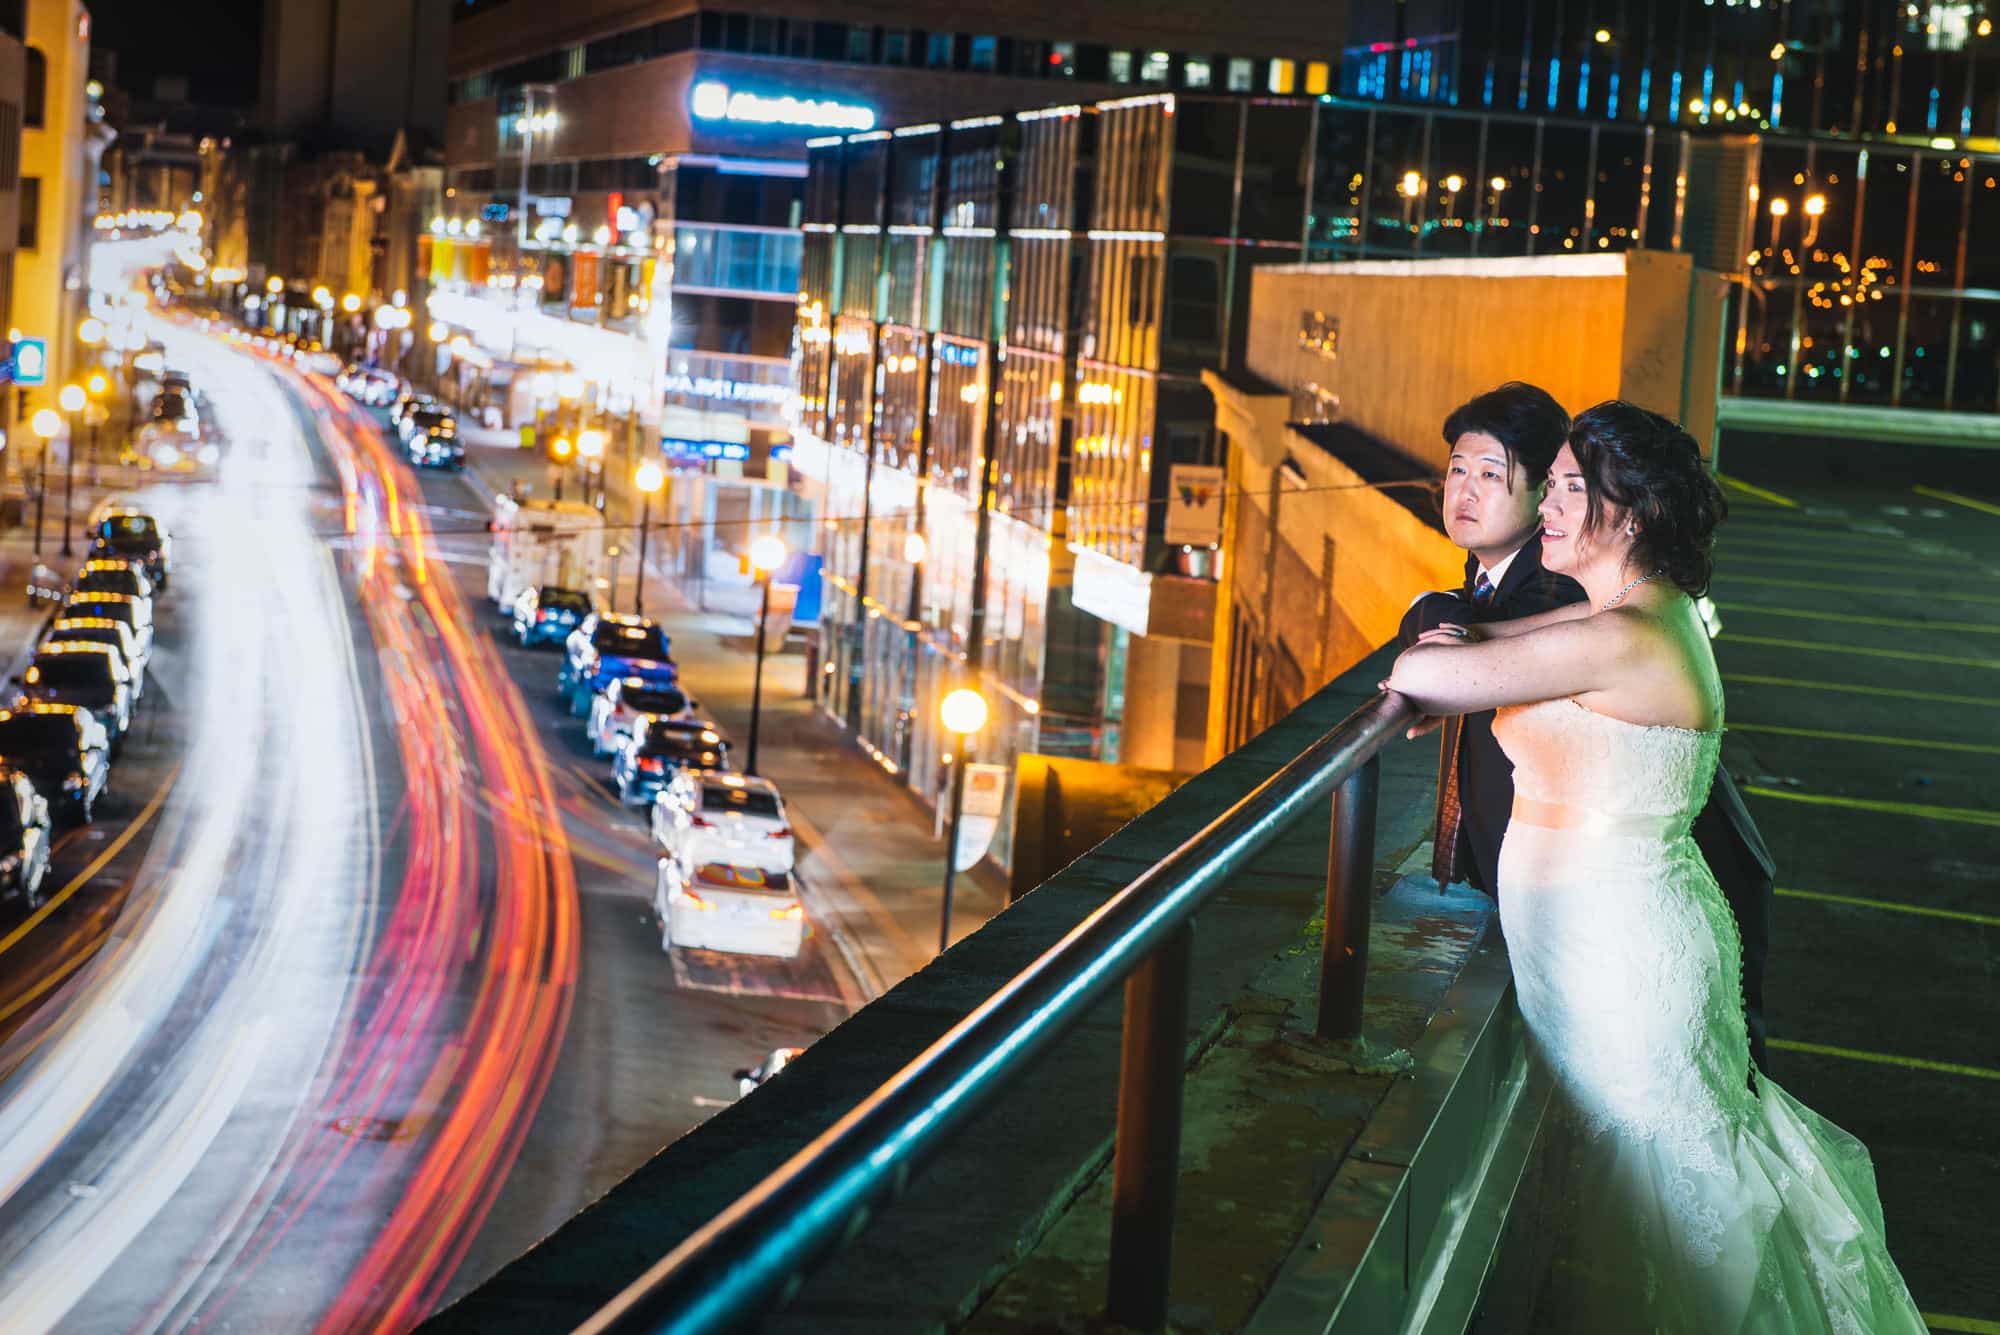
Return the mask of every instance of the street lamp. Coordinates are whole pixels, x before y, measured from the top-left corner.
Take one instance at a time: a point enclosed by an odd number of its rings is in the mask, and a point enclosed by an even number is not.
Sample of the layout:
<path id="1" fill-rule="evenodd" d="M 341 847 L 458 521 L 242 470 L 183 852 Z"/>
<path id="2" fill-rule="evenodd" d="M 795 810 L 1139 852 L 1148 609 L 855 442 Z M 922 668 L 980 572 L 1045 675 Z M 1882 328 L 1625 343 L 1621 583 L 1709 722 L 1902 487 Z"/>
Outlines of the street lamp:
<path id="1" fill-rule="evenodd" d="M 950 924 L 957 853 L 961 832 L 966 771 L 973 737 L 984 727 L 988 714 L 988 704 L 977 690 L 962 687 L 949 692 L 941 702 L 940 712 L 943 725 L 958 738 L 951 783 L 949 832 L 947 843 L 941 912 L 939 947 L 940 954 L 949 946 Z"/>
<path id="2" fill-rule="evenodd" d="M 78 328 L 78 340 L 85 346 L 94 348 L 102 344 L 106 335 L 106 328 L 102 321 L 92 315 L 82 320 Z"/>
<path id="3" fill-rule="evenodd" d="M 577 441 L 577 452 L 585 467 L 586 503 L 597 503 L 601 506 L 601 463 L 605 448 L 605 435 L 601 430 L 590 428 L 580 432 Z"/>
<path id="4" fill-rule="evenodd" d="M 764 535 L 754 540 L 750 547 L 750 557 L 754 575 L 762 590 L 757 628 L 756 651 L 746 773 L 754 775 L 757 771 L 757 759 L 761 703 L 761 687 L 765 654 L 766 620 L 769 612 L 771 579 L 774 571 L 785 560 L 786 548 L 781 539 L 774 535 Z"/>
<path id="5" fill-rule="evenodd" d="M 61 555 L 68 556 L 73 554 L 72 538 L 75 441 L 72 433 L 67 433 L 65 481 L 65 501 Z M 58 400 L 63 412 L 71 416 L 83 410 L 87 402 L 85 390 L 79 385 L 72 383 L 64 386 L 59 393 Z"/>
<path id="6" fill-rule="evenodd" d="M 665 478 L 664 470 L 655 462 L 648 460 L 639 465 L 634 474 L 634 485 L 642 497 L 642 513 L 639 539 L 638 565 L 635 583 L 634 615 L 643 615 L 643 587 L 645 578 L 651 499 L 662 488 Z"/>
<path id="7" fill-rule="evenodd" d="M 1823 194 L 1815 193 L 1806 197 L 1803 203 L 1803 211 L 1809 220 L 1807 233 L 1801 242 L 1804 247 L 1810 247 L 1815 244 L 1820 220 L 1825 213 L 1827 202 Z"/>
<path id="8" fill-rule="evenodd" d="M 562 499 L 563 483 L 568 464 L 574 451 L 573 443 L 565 436 L 559 435 L 550 442 L 549 452 L 553 467 L 553 498 L 558 504 Z"/>
<path id="9" fill-rule="evenodd" d="M 108 394 L 110 387 L 109 378 L 101 371 L 95 371 L 89 376 L 86 386 L 88 394 L 93 403 L 85 414 L 90 427 L 90 481 L 94 486 L 98 480 L 99 458 L 99 426 L 107 414 L 101 402 Z"/>
<path id="10" fill-rule="evenodd" d="M 36 558 L 40 558 L 44 513 L 44 500 L 47 488 L 48 455 L 52 439 L 61 432 L 63 424 L 60 414 L 53 409 L 43 408 L 36 411 L 31 419 L 31 428 L 41 441 L 40 477 L 37 489 L 35 526 L 33 548 Z"/>

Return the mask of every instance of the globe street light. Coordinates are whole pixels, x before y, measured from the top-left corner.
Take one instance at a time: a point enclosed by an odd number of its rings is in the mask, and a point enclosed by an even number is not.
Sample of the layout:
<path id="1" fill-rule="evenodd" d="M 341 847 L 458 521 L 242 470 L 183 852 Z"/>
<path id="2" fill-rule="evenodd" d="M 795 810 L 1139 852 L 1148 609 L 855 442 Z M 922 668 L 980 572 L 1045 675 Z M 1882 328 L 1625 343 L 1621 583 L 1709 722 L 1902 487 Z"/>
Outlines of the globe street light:
<path id="1" fill-rule="evenodd" d="M 36 411 L 31 419 L 31 428 L 41 441 L 40 476 L 37 489 L 35 526 L 33 548 L 36 558 L 40 558 L 44 513 L 44 502 L 47 486 L 48 455 L 52 439 L 61 432 L 63 424 L 59 413 L 49 408 L 43 408 Z"/>
<path id="2" fill-rule="evenodd" d="M 746 773 L 756 775 L 761 705 L 761 687 L 765 654 L 766 621 L 769 613 L 771 577 L 774 571 L 785 559 L 786 547 L 780 538 L 767 534 L 754 540 L 750 547 L 750 558 L 754 576 L 762 589 L 756 636 L 756 651 Z"/>
<path id="3" fill-rule="evenodd" d="M 605 435 L 601 430 L 590 428 L 580 431 L 577 440 L 577 452 L 585 467 L 586 503 L 598 503 L 601 509 L 601 463 L 605 448 Z"/>
<path id="4" fill-rule="evenodd" d="M 72 538 L 74 473 L 74 457 L 75 449 L 73 433 L 67 433 L 65 480 L 65 500 L 61 554 L 68 557 L 73 554 Z M 74 383 L 64 385 L 57 398 L 63 412 L 72 416 L 83 409 L 87 403 L 85 389 Z"/>
<path id="5" fill-rule="evenodd" d="M 552 465 L 553 499 L 558 503 L 562 501 L 563 483 L 568 464 L 574 453 L 572 442 L 565 436 L 558 435 L 549 444 L 549 455 Z"/>
<path id="6" fill-rule="evenodd" d="M 109 378 L 101 371 L 93 371 L 86 384 L 88 394 L 93 403 L 85 415 L 90 427 L 90 482 L 94 486 L 98 480 L 99 458 L 99 426 L 108 413 L 99 401 L 106 397 L 110 388 Z"/>
<path id="7" fill-rule="evenodd" d="M 662 488 L 665 478 L 664 470 L 655 462 L 648 460 L 641 463 L 635 471 L 633 481 L 642 498 L 642 511 L 637 571 L 635 583 L 634 615 L 643 615 L 643 588 L 645 577 L 651 500 Z"/>
<path id="8" fill-rule="evenodd" d="M 951 782 L 949 831 L 947 843 L 941 912 L 939 951 L 943 952 L 950 945 L 950 925 L 957 854 L 961 833 L 966 775 L 973 738 L 986 725 L 988 704 L 977 690 L 962 687 L 949 692 L 940 703 L 940 714 L 944 726 L 958 738 Z"/>

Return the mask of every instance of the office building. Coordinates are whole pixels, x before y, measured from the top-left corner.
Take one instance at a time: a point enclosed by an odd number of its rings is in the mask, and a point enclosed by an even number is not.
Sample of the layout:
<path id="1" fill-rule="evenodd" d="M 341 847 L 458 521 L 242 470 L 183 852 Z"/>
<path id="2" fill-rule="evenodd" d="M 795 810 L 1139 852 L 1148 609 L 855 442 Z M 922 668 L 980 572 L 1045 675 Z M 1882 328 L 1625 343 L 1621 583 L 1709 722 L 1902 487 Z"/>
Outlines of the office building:
<path id="1" fill-rule="evenodd" d="M 323 134 L 331 145 L 362 150 L 380 160 L 400 133 L 409 132 L 435 143 L 443 128 L 445 93 L 442 79 L 451 0 L 265 0 L 257 125 L 263 133 L 275 139 L 310 141 Z"/>

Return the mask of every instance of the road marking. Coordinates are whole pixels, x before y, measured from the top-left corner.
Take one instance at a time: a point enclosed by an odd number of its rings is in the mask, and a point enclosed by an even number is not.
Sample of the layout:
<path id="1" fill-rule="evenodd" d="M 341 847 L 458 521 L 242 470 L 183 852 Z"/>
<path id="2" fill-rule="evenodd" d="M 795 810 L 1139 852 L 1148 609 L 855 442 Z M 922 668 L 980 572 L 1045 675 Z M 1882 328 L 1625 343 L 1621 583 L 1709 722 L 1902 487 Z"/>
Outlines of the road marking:
<path id="1" fill-rule="evenodd" d="M 1921 691 L 1906 688 L 1884 687 L 1855 683 L 1815 681 L 1776 676 L 1724 672 L 1720 674 L 1722 681 L 1754 685 L 1774 686 L 1800 690 L 1814 690 L 1871 695 L 1936 703 L 1983 707 L 2000 707 L 2000 697 L 1989 695 L 1975 696 Z"/>
<path id="2" fill-rule="evenodd" d="M 1931 498 L 1945 501 L 1995 516 L 2000 516 L 2000 505 L 1970 497 L 1957 493 L 1920 484 L 1913 487 L 1915 493 Z"/>
<path id="3" fill-rule="evenodd" d="M 1920 1316 L 1933 1331 L 1951 1332 L 1955 1335 L 2000 1335 L 2000 1322 L 1991 1321 L 1977 1318 L 1923 1312 Z"/>
<path id="4" fill-rule="evenodd" d="M 1984 926 L 2000 927 L 2000 916 L 1898 903 L 1861 897 L 1780 887 L 1775 890 L 1777 896 L 1803 899 L 1887 911 L 1898 912 L 1970 922 Z"/>
<path id="5" fill-rule="evenodd" d="M 1917 651 L 1830 644 L 1773 637 L 1751 636 L 1725 631 L 1716 639 L 1738 643 L 1850 655 L 1932 663 L 1942 665 L 2000 670 L 2000 659 L 1930 654 Z"/>
<path id="6" fill-rule="evenodd" d="M 1743 564 L 1748 567 L 1777 566 L 1800 566 L 1829 571 L 1853 571 L 1867 574 L 1945 577 L 1983 574 L 1992 567 L 1971 557 L 1957 556 L 1940 558 L 1925 564 L 1864 561 L 1846 561 L 1808 556 L 1783 556 L 1764 551 L 1748 556 Z"/>
<path id="7" fill-rule="evenodd" d="M 1984 826 L 2000 827 L 2000 811 L 1971 808 L 1950 807 L 1800 792 L 1745 784 L 1742 791 L 1756 796 L 1877 813 Z"/>
<path id="8" fill-rule="evenodd" d="M 1792 499 L 1733 477 L 1724 475 L 1717 472 L 1717 479 L 1724 484 L 1769 503 L 1787 509 L 1798 509 L 1798 503 Z"/>
<path id="9" fill-rule="evenodd" d="M 110 861 L 156 813 L 178 775 L 181 763 L 177 761 L 147 804 L 133 820 L 81 871 L 67 884 L 4 937 L 0 937 L 0 953 L 4 953 L 49 916 Z"/>
<path id="10" fill-rule="evenodd" d="M 10 1019 L 15 1013 L 58 985 L 84 963 L 95 957 L 98 949 L 111 933 L 106 930 L 67 957 L 60 965 L 45 976 L 31 989 L 0 1009 L 0 1022 Z"/>
<path id="11" fill-rule="evenodd" d="M 1913 595 L 1912 588 L 1853 584 L 1845 582 L 1810 581 L 1746 575 L 1724 572 L 1720 577 L 1722 583 L 1821 590 L 1851 595 L 1878 595 L 1891 600 L 1907 599 Z M 2000 598 L 1926 588 L 1922 595 L 1925 599 L 1976 603 L 2000 607 Z"/>
<path id="12" fill-rule="evenodd" d="M 1770 734 L 1866 744 L 1900 746 L 1921 749 L 2000 755 L 2000 745 L 1907 738 L 1762 724 L 1732 723 L 1727 724 L 1728 731 Z"/>
<path id="13" fill-rule="evenodd" d="M 1877 1064 L 1905 1067 L 1909 1069 L 1965 1076 L 2000 1081 L 2000 1070 L 1965 1064 L 1949 1063 L 1848 1048 L 1775 1038 L 1767 1039 L 1770 1048 L 1829 1056 Z"/>
<path id="14" fill-rule="evenodd" d="M 1827 613 L 1806 609 L 1783 607 L 1769 607 L 1728 601 L 1716 603 L 1724 610 L 1749 614 L 1817 620 L 1843 624 L 1867 625 L 1903 629 L 1981 634 L 2000 634 L 2000 624 L 1926 621 L 1918 619 L 1877 617 L 1849 614 Z"/>

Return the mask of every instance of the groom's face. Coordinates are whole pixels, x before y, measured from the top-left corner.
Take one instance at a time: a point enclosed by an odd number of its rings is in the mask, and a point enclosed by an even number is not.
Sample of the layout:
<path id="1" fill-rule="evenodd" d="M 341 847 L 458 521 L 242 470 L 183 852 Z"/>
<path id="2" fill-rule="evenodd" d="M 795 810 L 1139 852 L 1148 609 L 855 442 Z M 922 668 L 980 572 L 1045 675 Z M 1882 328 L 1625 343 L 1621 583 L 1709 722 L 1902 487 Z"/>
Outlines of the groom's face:
<path id="1" fill-rule="evenodd" d="M 1540 527 L 1536 508 L 1541 498 L 1540 479 L 1530 480 L 1497 439 L 1487 433 L 1474 431 L 1462 434 L 1452 448 L 1445 478 L 1443 516 L 1448 537 L 1458 546 L 1485 559 L 1489 555 L 1497 558 L 1518 549 Z"/>

